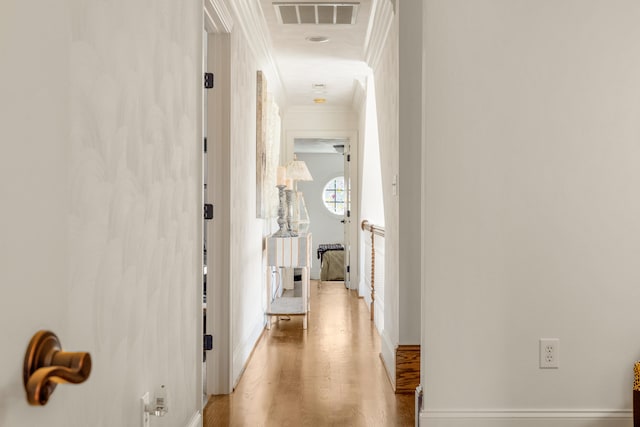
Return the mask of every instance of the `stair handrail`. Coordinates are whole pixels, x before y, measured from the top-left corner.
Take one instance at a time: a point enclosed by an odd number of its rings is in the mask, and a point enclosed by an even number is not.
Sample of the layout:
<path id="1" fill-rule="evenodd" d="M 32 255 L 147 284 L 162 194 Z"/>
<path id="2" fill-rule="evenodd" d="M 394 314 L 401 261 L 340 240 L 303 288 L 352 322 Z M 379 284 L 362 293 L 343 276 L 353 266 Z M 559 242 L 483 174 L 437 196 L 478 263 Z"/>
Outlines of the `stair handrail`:
<path id="1" fill-rule="evenodd" d="M 384 227 L 372 224 L 367 220 L 363 220 L 361 224 L 361 228 L 365 231 L 369 231 L 376 235 L 383 237 L 385 237 L 385 229 Z"/>
<path id="2" fill-rule="evenodd" d="M 371 301 L 370 306 L 371 320 L 374 321 L 375 293 L 375 235 L 385 238 L 385 231 L 384 227 L 372 224 L 367 220 L 363 220 L 361 224 L 361 229 L 364 231 L 369 231 L 371 234 L 371 276 L 370 280 L 371 286 Z"/>

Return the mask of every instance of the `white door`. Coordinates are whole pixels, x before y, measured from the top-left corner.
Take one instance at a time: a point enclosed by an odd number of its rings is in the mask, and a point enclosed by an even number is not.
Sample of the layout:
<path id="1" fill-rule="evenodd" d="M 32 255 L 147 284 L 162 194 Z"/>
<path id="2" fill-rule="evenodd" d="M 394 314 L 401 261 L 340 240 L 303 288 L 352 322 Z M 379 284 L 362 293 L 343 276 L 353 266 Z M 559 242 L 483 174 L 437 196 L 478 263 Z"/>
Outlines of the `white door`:
<path id="1" fill-rule="evenodd" d="M 0 427 L 101 427 L 141 425 L 140 396 L 165 384 L 169 390 L 170 406 L 164 425 L 185 426 L 185 420 L 198 420 L 201 406 L 201 295 L 199 291 L 202 247 L 200 181 L 201 168 L 198 93 L 195 89 L 201 82 L 197 54 L 192 63 L 172 65 L 171 73 L 140 75 L 139 66 L 153 71 L 152 56 L 173 45 L 173 35 L 151 30 L 152 42 L 127 35 L 140 29 L 131 13 L 146 14 L 139 0 L 113 6 L 99 1 L 65 2 L 2 0 L 0 8 L 0 252 Z M 94 363 L 88 380 L 80 385 L 59 384 L 45 406 L 28 406 L 23 385 L 23 361 L 30 338 L 39 330 L 50 330 L 59 337 L 63 350 L 89 352 Z M 164 85 L 170 94 L 179 93 L 185 82 L 193 81 L 192 92 L 180 103 L 181 113 L 178 118 L 165 96 L 153 96 L 149 91 Z M 172 5 L 167 1 L 166 17 L 183 11 L 197 23 L 196 5 Z M 197 41 L 197 32 L 181 21 L 175 31 Z M 153 21 L 146 21 L 145 31 L 154 28 Z"/>
<path id="2" fill-rule="evenodd" d="M 344 244 L 345 248 L 344 259 L 344 267 L 345 287 L 351 290 L 351 269 L 350 265 L 351 255 L 351 230 L 352 226 L 351 215 L 351 163 L 351 143 L 349 139 L 346 140 L 344 150 L 344 174 L 345 196 L 345 206 L 343 222 L 344 224 Z"/>
<path id="3" fill-rule="evenodd" d="M 23 358 L 31 336 L 40 329 L 50 329 L 57 333 L 63 345 L 69 344 L 75 350 L 88 350 L 79 328 L 70 325 L 68 313 L 74 303 L 68 279 L 73 268 L 69 255 L 67 174 L 70 163 L 68 134 L 69 110 L 66 104 L 68 76 L 69 47 L 59 29 L 51 23 L 64 17 L 58 5 L 41 2 L 36 13 L 31 10 L 33 6 L 20 1 L 11 1 L 0 6 L 0 50 L 2 69 L 0 84 L 0 133 L 2 152 L 0 160 L 0 334 L 3 338 L 0 358 L 0 426 L 64 425 L 56 422 L 72 404 L 75 395 L 86 392 L 86 386 L 71 386 L 68 393 L 59 385 L 46 410 L 34 410 L 28 406 L 22 383 Z"/>

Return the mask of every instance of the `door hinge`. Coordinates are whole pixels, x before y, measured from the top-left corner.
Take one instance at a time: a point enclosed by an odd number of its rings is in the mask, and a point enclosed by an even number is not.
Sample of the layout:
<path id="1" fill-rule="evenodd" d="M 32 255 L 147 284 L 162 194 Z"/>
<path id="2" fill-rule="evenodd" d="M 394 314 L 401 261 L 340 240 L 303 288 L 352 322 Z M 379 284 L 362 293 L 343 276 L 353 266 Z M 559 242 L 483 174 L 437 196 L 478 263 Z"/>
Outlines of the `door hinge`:
<path id="1" fill-rule="evenodd" d="M 347 210 L 347 216 L 349 219 L 351 215 L 350 210 Z"/>
<path id="2" fill-rule="evenodd" d="M 204 151 L 206 154 L 207 150 L 207 137 L 204 137 Z"/>
<path id="3" fill-rule="evenodd" d="M 213 204 L 205 204 L 204 207 L 204 218 L 205 220 L 209 220 L 213 219 L 214 215 L 214 208 Z"/>
<path id="4" fill-rule="evenodd" d="M 204 75 L 204 87 L 205 89 L 209 89 L 214 87 L 214 74 L 212 73 L 206 72 Z"/>
<path id="5" fill-rule="evenodd" d="M 203 350 L 205 351 L 209 351 L 213 349 L 213 338 L 211 334 L 207 334 L 203 335 Z"/>
<path id="6" fill-rule="evenodd" d="M 350 266 L 349 264 L 346 268 L 347 273 L 350 273 Z"/>
<path id="7" fill-rule="evenodd" d="M 347 154 L 347 162 L 350 162 L 351 156 L 350 154 Z"/>

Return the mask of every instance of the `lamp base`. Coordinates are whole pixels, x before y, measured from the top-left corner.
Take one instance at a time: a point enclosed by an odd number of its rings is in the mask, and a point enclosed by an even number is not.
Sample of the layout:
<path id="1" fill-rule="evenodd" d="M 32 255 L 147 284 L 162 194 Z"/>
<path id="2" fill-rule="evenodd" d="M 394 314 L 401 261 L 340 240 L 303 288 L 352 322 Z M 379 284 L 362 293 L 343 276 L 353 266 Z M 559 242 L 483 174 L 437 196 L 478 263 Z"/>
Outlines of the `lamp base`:
<path id="1" fill-rule="evenodd" d="M 272 234 L 272 237 L 283 238 L 292 237 L 291 233 L 287 228 L 287 221 L 285 217 L 286 213 L 285 207 L 286 201 L 285 188 L 287 187 L 284 185 L 277 185 L 279 192 L 279 200 L 278 217 L 277 222 L 279 226 L 279 230 Z"/>

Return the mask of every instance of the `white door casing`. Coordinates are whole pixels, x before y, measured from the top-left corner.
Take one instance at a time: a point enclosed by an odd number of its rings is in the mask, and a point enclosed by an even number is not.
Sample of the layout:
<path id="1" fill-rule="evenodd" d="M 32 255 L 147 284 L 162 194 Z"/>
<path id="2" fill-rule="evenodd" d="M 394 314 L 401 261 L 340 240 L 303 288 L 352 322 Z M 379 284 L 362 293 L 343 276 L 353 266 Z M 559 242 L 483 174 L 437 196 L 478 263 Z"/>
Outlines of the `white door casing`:
<path id="1" fill-rule="evenodd" d="M 348 146 L 345 146 L 345 186 L 347 181 L 347 176 L 351 176 L 351 196 L 350 201 L 352 221 L 348 224 L 345 220 L 345 247 L 347 242 L 358 242 L 358 230 L 359 224 L 352 219 L 359 217 L 358 190 L 360 184 L 357 179 L 358 161 L 357 144 L 358 132 L 355 130 L 311 130 L 307 129 L 301 130 L 292 129 L 285 132 L 285 142 L 281 154 L 288 161 L 293 159 L 294 143 L 295 139 L 313 138 L 326 139 L 343 139 L 349 141 L 347 145 L 350 147 L 351 162 L 346 162 Z M 347 259 L 347 252 L 345 252 L 345 267 L 350 264 L 350 289 L 357 289 L 359 281 L 358 244 L 350 244 L 349 259 Z M 345 280 L 345 286 L 347 286 L 347 280 Z"/>
<path id="2" fill-rule="evenodd" d="M 353 286 L 350 273 L 351 267 L 351 233 L 352 222 L 351 207 L 351 141 L 347 140 L 345 143 L 343 155 L 344 157 L 344 175 L 345 197 L 345 206 L 343 219 L 344 229 L 344 245 L 345 249 L 344 258 L 344 281 L 345 287 L 349 289 Z"/>
<path id="3" fill-rule="evenodd" d="M 214 73 L 215 87 L 207 92 L 208 172 L 207 199 L 214 204 L 214 219 L 210 221 L 207 227 L 207 255 L 208 259 L 207 286 L 207 333 L 212 334 L 213 350 L 208 352 L 206 360 L 206 389 L 209 394 L 227 394 L 233 391 L 232 369 L 231 320 L 231 304 L 230 246 L 231 242 L 230 227 L 231 216 L 230 209 L 230 153 L 230 116 L 231 82 L 230 67 L 231 59 L 230 44 L 231 18 L 221 2 L 216 0 L 205 2 L 205 28 L 208 34 L 207 53 L 207 71 Z"/>

